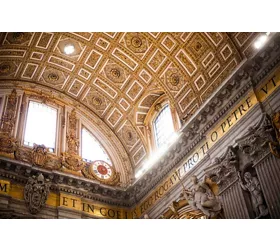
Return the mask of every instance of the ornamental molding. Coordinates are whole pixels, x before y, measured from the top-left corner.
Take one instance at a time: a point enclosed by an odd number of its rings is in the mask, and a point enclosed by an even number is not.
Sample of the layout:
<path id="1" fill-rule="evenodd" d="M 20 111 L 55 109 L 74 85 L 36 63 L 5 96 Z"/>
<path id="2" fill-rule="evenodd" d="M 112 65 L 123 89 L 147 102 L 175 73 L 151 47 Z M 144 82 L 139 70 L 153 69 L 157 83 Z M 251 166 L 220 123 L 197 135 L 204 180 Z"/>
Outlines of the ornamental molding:
<path id="1" fill-rule="evenodd" d="M 18 142 L 15 137 L 14 139 L 13 133 L 14 135 L 14 129 L 16 121 L 16 114 L 18 99 L 16 89 L 13 89 L 11 93 L 8 97 L 6 107 L 2 116 L 0 126 L 0 152 L 3 152 L 8 154 L 12 154 L 18 147 Z"/>
<path id="2" fill-rule="evenodd" d="M 56 192 L 62 191 L 71 194 L 75 194 L 88 199 L 101 202 L 112 205 L 125 207 L 129 207 L 128 201 L 129 199 L 128 195 L 125 191 L 120 188 L 115 187 L 105 186 L 95 180 L 89 180 L 82 177 L 66 174 L 53 170 L 47 169 L 43 169 L 39 167 L 33 166 L 29 163 L 20 162 L 16 160 L 7 159 L 3 157 L 0 157 L 0 162 L 1 166 L 0 171 L 0 176 L 10 179 L 18 183 L 26 184 L 30 176 L 37 176 L 42 173 L 48 180 L 49 178 L 51 184 L 50 189 L 51 191 Z"/>
<path id="3" fill-rule="evenodd" d="M 259 184 L 258 175 L 255 169 L 259 162 L 265 158 L 270 154 L 270 150 L 269 143 L 278 141 L 277 140 L 272 122 L 273 120 L 268 114 L 264 113 L 257 124 L 248 128 L 248 132 L 243 136 L 233 142 L 234 146 L 229 146 L 223 156 L 215 158 L 214 163 L 208 167 L 204 169 L 205 175 L 218 185 L 218 195 L 223 195 L 223 192 L 237 183 L 246 191 L 249 191 L 250 195 L 258 197 L 260 203 L 252 203 L 256 218 L 265 217 L 268 212 L 266 205 L 263 202 L 263 196 L 261 188 Z M 258 188 L 258 193 L 251 191 L 255 189 L 251 186 L 255 184 Z"/>
<path id="4" fill-rule="evenodd" d="M 277 33 L 272 41 L 269 42 L 267 46 L 252 58 L 247 60 L 221 87 L 209 100 L 189 121 L 182 129 L 183 134 L 176 145 L 172 146 L 168 153 L 147 172 L 128 190 L 137 202 L 143 198 L 161 182 L 177 165 L 194 148 L 203 140 L 205 135 L 220 119 L 229 110 L 251 89 L 252 89 L 261 82 L 264 78 L 268 76 L 271 71 L 279 65 L 280 59 L 279 47 L 280 43 L 280 37 Z M 172 158 L 177 160 L 169 162 Z"/>
<path id="5" fill-rule="evenodd" d="M 67 175 L 60 172 L 43 170 L 42 168 L 34 166 L 13 160 L 8 160 L 1 157 L 0 160 L 1 161 L 0 176 L 10 179 L 18 183 L 26 184 L 28 181 L 28 177 L 42 174 L 51 181 L 50 190 L 54 192 L 64 192 L 76 195 L 96 201 L 102 202 L 107 204 L 125 207 L 132 207 L 137 201 L 137 197 L 132 197 L 129 193 L 117 188 L 111 188 L 98 183 L 74 176 Z M 242 151 L 249 146 L 251 150 L 247 151 L 248 156 L 246 159 L 256 165 L 261 158 L 266 156 L 269 152 L 269 148 L 268 145 L 269 141 L 275 141 L 272 135 L 273 131 L 271 123 L 266 113 L 257 125 L 250 128 L 247 134 L 234 142 L 237 146 L 230 146 L 222 157 L 216 158 L 214 164 L 205 170 L 206 174 L 211 177 L 215 176 L 219 176 L 220 179 L 214 180 L 219 186 L 220 190 L 220 194 L 231 185 L 235 183 L 238 180 L 237 175 L 239 160 L 240 156 L 238 156 L 237 151 Z M 251 154 L 254 155 L 256 151 L 260 157 L 249 158 Z M 134 202 L 130 201 L 135 198 Z M 259 152 L 264 152 L 260 154 Z M 148 181 L 148 179 L 143 180 Z"/>
<path id="6" fill-rule="evenodd" d="M 248 91 L 252 89 L 264 79 L 280 62 L 279 45 L 279 35 L 275 35 L 268 45 L 253 58 L 248 60 L 219 88 L 199 111 L 197 111 L 193 118 L 186 123 L 182 130 L 182 135 L 176 144 L 172 146 L 167 154 L 135 183 L 127 189 L 107 187 L 99 183 L 95 180 L 88 180 L 82 177 L 72 175 L 68 173 L 66 174 L 53 170 L 38 168 L 29 164 L 0 158 L 4 166 L 0 171 L 0 175 L 19 181 L 23 181 L 27 182 L 27 177 L 40 172 L 48 174 L 48 177 L 52 182 L 51 190 L 62 190 L 70 193 L 77 192 L 84 197 L 114 205 L 129 207 L 134 205 L 152 190 L 168 174 L 188 155 L 188 153 L 202 141 L 206 132 L 210 130 L 222 116 L 236 104 Z M 23 179 L 22 175 L 27 176 Z"/>

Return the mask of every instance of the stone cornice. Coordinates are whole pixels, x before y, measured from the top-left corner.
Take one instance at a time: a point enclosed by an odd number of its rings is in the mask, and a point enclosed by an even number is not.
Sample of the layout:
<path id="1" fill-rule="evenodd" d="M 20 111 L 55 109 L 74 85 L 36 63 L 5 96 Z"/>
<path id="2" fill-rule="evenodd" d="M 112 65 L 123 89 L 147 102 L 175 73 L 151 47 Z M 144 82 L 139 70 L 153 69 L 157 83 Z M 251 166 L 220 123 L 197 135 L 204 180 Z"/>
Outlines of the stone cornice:
<path id="1" fill-rule="evenodd" d="M 37 175 L 41 173 L 48 179 L 52 182 L 50 190 L 56 192 L 63 192 L 78 195 L 82 197 L 96 201 L 118 206 L 128 207 L 128 204 L 124 201 L 127 200 L 127 196 L 126 192 L 120 189 L 102 185 L 94 181 L 89 180 L 81 177 L 76 176 L 72 176 L 58 171 L 53 171 L 33 166 L 30 164 L 23 163 L 18 161 L 0 157 L 0 176 L 14 181 L 21 184 L 26 184 L 29 177 L 33 175 Z"/>
<path id="2" fill-rule="evenodd" d="M 208 131 L 219 121 L 222 116 L 228 112 L 249 90 L 254 88 L 259 82 L 263 80 L 280 61 L 279 44 L 280 46 L 280 38 L 279 34 L 276 34 L 263 49 L 252 58 L 243 63 L 236 73 L 227 79 L 225 83 L 220 87 L 218 91 L 214 93 L 207 103 L 198 110 L 194 116 L 182 129 L 183 134 L 177 143 L 170 148 L 169 152 L 137 181 L 129 190 L 134 198 L 135 201 L 131 200 L 131 204 L 139 201 L 144 197 L 170 173 L 177 165 L 181 161 L 187 156 L 190 151 L 202 141 L 207 131 Z"/>

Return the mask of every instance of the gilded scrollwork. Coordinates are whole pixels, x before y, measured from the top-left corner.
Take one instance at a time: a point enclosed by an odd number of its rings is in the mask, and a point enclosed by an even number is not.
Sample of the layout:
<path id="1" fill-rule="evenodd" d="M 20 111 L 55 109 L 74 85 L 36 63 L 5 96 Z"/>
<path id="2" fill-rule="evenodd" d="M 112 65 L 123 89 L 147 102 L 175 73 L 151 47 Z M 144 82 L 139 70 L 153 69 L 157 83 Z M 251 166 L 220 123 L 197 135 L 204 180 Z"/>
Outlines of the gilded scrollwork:
<path id="1" fill-rule="evenodd" d="M 22 147 L 18 147 L 14 153 L 15 157 L 15 159 L 21 161 L 30 163 L 31 161 L 31 150 L 30 148 Z"/>
<path id="2" fill-rule="evenodd" d="M 73 109 L 70 114 L 69 116 L 68 123 L 68 131 L 66 136 L 67 146 L 67 151 L 61 154 L 61 162 L 62 166 L 70 170 L 76 171 L 80 171 L 85 167 L 86 163 L 87 162 L 83 161 L 82 157 L 78 155 L 79 143 L 79 141 L 77 137 L 77 122 L 78 122 L 75 109 Z"/>
<path id="3" fill-rule="evenodd" d="M 77 123 L 76 113 L 75 109 L 73 109 L 70 114 L 69 117 L 69 121 L 68 132 L 66 137 L 67 141 L 68 151 L 70 154 L 77 154 L 78 152 L 79 145 L 79 141 L 76 135 L 76 131 Z"/>
<path id="4" fill-rule="evenodd" d="M 45 165 L 43 166 L 46 168 L 54 170 L 57 170 L 61 168 L 61 163 L 60 158 L 54 155 L 50 154 L 47 155 L 47 160 Z"/>
<path id="5" fill-rule="evenodd" d="M 61 156 L 61 160 L 62 166 L 70 170 L 77 171 L 78 171 L 82 170 L 85 166 L 86 162 L 84 161 L 83 160 L 80 156 L 76 154 L 72 154 L 67 152 L 63 152 Z"/>
<path id="6" fill-rule="evenodd" d="M 15 152 L 18 147 L 18 143 L 16 139 L 10 135 L 0 134 L 0 151 L 6 153 L 11 154 Z"/>
<path id="7" fill-rule="evenodd" d="M 44 94 L 41 92 L 38 93 L 29 95 L 31 96 L 28 96 L 33 99 L 37 100 L 45 104 L 51 103 L 49 104 L 57 105 L 56 101 L 54 100 L 53 96 L 49 96 L 45 94 Z"/>
<path id="8" fill-rule="evenodd" d="M 15 89 L 13 89 L 11 94 L 9 95 L 7 103 L 6 111 L 1 120 L 1 132 L 7 134 L 11 135 L 15 125 L 16 108 L 17 98 L 17 94 Z"/>
<path id="9" fill-rule="evenodd" d="M 34 145 L 31 154 L 31 161 L 32 165 L 43 167 L 46 163 L 48 158 L 47 155 L 49 151 L 47 147 L 44 145 L 38 145 L 34 143 Z"/>
<path id="10" fill-rule="evenodd" d="M 27 147 L 18 147 L 14 153 L 15 157 L 15 159 L 24 162 L 30 163 L 36 166 L 38 166 L 50 169 L 57 170 L 61 168 L 61 164 L 60 159 L 56 155 L 50 154 L 48 153 L 47 148 L 41 145 L 36 145 L 36 143 L 32 149 Z"/>
<path id="11" fill-rule="evenodd" d="M 1 120 L 0 135 L 0 151 L 6 153 L 10 154 L 15 152 L 15 151 L 18 147 L 18 143 L 16 139 L 12 136 L 12 132 L 13 132 L 16 120 L 16 109 L 17 97 L 17 93 L 15 89 L 13 89 L 11 94 L 9 95 L 5 112 Z"/>

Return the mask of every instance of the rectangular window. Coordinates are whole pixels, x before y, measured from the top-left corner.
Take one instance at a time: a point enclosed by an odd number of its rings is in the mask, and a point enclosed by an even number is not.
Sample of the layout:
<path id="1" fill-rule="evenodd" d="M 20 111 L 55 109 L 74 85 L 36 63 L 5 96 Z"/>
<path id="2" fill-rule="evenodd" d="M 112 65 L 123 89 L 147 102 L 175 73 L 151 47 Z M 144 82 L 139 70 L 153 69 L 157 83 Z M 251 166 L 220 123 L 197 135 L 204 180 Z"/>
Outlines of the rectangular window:
<path id="1" fill-rule="evenodd" d="M 26 125 L 24 139 L 24 145 L 33 146 L 34 143 L 39 144 L 43 144 L 49 148 L 50 152 L 54 152 L 55 146 L 56 137 L 57 115 L 57 109 L 51 107 L 47 105 L 36 102 L 30 101 L 29 104 Z"/>
<path id="2" fill-rule="evenodd" d="M 154 122 L 155 135 L 156 143 L 157 147 L 159 148 L 164 145 L 168 142 L 168 140 L 174 131 L 173 121 L 172 118 L 170 109 L 168 105 L 166 105 L 161 111 L 156 118 Z"/>

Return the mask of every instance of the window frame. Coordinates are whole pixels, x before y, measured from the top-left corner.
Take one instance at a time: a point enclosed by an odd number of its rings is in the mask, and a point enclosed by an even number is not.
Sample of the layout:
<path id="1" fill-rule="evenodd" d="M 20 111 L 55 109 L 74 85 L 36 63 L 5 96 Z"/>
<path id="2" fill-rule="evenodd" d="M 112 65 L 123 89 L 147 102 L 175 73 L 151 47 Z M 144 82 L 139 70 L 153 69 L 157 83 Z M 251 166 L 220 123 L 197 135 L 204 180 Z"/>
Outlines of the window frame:
<path id="1" fill-rule="evenodd" d="M 155 131 L 154 124 L 153 124 L 158 115 L 161 111 L 166 105 L 169 105 L 171 113 L 172 120 L 175 133 L 180 130 L 180 129 L 182 125 L 179 118 L 176 108 L 171 103 L 167 96 L 164 94 L 156 100 L 150 108 L 144 121 L 145 130 L 145 134 L 147 142 L 148 150 L 148 155 L 150 155 L 157 151 L 158 149 L 156 142 Z M 156 109 L 157 104 L 161 106 L 159 110 Z"/>
<path id="2" fill-rule="evenodd" d="M 93 162 L 97 160 L 101 160 L 100 159 L 92 160 L 88 160 L 90 159 L 83 158 L 82 153 L 83 148 L 82 144 L 83 146 L 83 140 L 82 142 L 83 138 L 82 133 L 83 129 L 87 130 L 95 139 L 101 146 L 105 152 L 108 156 L 110 160 L 111 163 L 109 163 L 106 161 L 105 161 L 108 165 L 112 167 L 114 165 L 112 159 L 111 155 L 109 154 L 107 150 L 104 146 L 91 130 L 86 126 L 83 124 L 81 124 L 80 135 L 80 155 L 84 161 L 89 162 Z"/>
<path id="3" fill-rule="evenodd" d="M 21 146 L 28 148 L 33 148 L 33 145 L 31 146 L 24 144 L 25 134 L 26 130 L 28 113 L 30 104 L 30 102 L 34 102 L 36 103 L 43 104 L 57 110 L 56 119 L 56 123 L 55 142 L 54 152 L 49 151 L 49 153 L 56 155 L 58 155 L 59 149 L 59 141 L 61 136 L 59 135 L 60 123 L 61 110 L 60 106 L 52 104 L 53 103 L 46 103 L 40 100 L 34 98 L 28 98 L 26 101 L 27 105 L 26 106 L 26 111 L 24 116 L 24 120 L 22 132 L 21 141 Z"/>
<path id="4" fill-rule="evenodd" d="M 164 110 L 164 109 L 168 107 L 170 112 L 170 116 L 172 120 L 173 129 L 173 133 L 175 133 L 176 132 L 173 119 L 172 114 L 171 108 L 169 103 L 167 102 L 163 103 L 165 104 L 160 104 L 162 105 L 160 109 L 156 114 L 152 120 L 153 135 L 154 145 L 155 143 L 155 148 L 156 150 L 161 148 L 164 145 L 159 146 L 158 143 L 156 127 L 156 121 L 160 115 Z"/>

